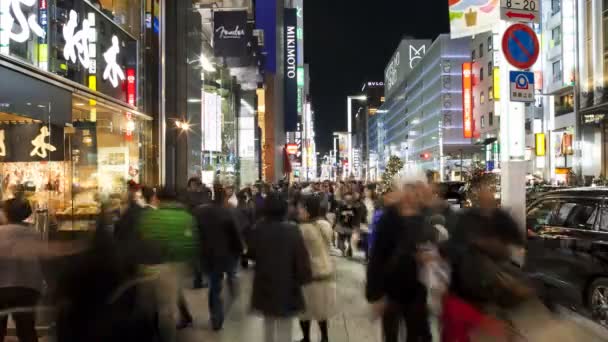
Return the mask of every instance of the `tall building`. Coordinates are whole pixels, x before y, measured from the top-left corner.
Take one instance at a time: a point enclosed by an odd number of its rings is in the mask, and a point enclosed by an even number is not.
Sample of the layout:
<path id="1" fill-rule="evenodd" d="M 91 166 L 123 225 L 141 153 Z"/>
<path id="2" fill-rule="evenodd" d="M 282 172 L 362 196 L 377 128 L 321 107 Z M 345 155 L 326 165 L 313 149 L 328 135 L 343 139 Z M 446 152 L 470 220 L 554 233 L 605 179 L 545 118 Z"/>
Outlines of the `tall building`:
<path id="1" fill-rule="evenodd" d="M 457 178 L 464 167 L 463 162 L 470 163 L 473 154 L 477 149 L 466 136 L 466 124 L 463 120 L 462 94 L 463 90 L 462 71 L 462 64 L 470 61 L 469 39 L 450 39 L 449 35 L 443 34 L 433 41 L 403 40 L 385 70 L 385 91 L 386 101 L 379 109 L 382 114 L 381 133 L 383 137 L 383 151 L 379 152 L 382 157 L 381 163 L 385 163 L 391 155 L 398 155 L 405 161 L 407 170 L 436 171 L 442 180 Z"/>
<path id="2" fill-rule="evenodd" d="M 165 130 L 164 158 L 166 165 L 166 185 L 175 189 L 184 189 L 188 178 L 201 175 L 207 185 L 217 181 L 228 184 L 256 181 L 258 175 L 255 171 L 255 127 L 256 90 L 262 79 L 258 71 L 259 39 L 253 33 L 254 10 L 251 0 L 198 1 L 194 5 L 191 1 L 179 0 L 166 4 L 166 37 L 185 37 L 185 39 L 166 39 L 165 58 L 165 90 L 164 94 Z"/>
<path id="3" fill-rule="evenodd" d="M 471 77 L 470 85 L 472 89 L 470 101 L 473 115 L 472 129 L 473 133 L 471 137 L 475 144 L 481 146 L 481 152 L 474 158 L 486 165 L 486 170 L 491 171 L 499 168 L 499 150 L 500 114 L 500 93 L 498 85 L 499 77 L 497 61 L 502 53 L 498 34 L 491 31 L 474 36 L 470 41 L 471 51 L 470 63 Z"/>
<path id="4" fill-rule="evenodd" d="M 378 109 L 384 101 L 384 82 L 380 81 L 368 81 L 363 84 L 362 88 L 362 92 L 366 99 L 362 107 L 355 112 L 353 134 L 353 165 L 356 176 L 362 179 L 370 179 L 369 170 L 370 170 L 370 150 L 376 151 L 375 145 L 370 149 L 370 120 L 373 116 L 377 115 Z M 376 138 L 375 134 L 372 139 Z"/>
<path id="5" fill-rule="evenodd" d="M 603 28 L 608 18 L 608 3 L 590 0 L 582 1 L 577 1 L 578 25 L 576 44 L 578 51 L 578 61 L 576 65 L 578 84 L 577 106 L 579 111 L 577 119 L 579 125 L 575 131 L 576 145 L 572 145 L 572 139 L 561 144 L 565 152 L 573 155 L 574 173 L 586 184 L 590 184 L 594 178 L 606 178 L 608 167 L 608 150 L 605 143 L 606 139 L 606 126 L 608 110 L 608 94 L 606 84 L 608 80 L 608 55 L 604 52 L 608 51 L 608 34 Z M 565 10 L 564 5 L 561 12 Z"/>
<path id="6" fill-rule="evenodd" d="M 576 35 L 575 0 L 544 0 L 541 7 L 542 11 L 542 46 L 540 59 L 542 67 L 541 82 L 536 82 L 543 95 L 541 101 L 543 116 L 527 123 L 527 128 L 531 128 L 532 135 L 527 140 L 535 140 L 530 145 L 535 147 L 537 137 L 540 145 L 544 141 L 546 148 L 542 152 L 546 155 L 536 157 L 532 173 L 537 173 L 547 180 L 553 180 L 561 183 L 567 181 L 569 171 L 573 170 L 574 166 L 572 143 L 575 138 L 576 124 L 576 117 L 574 107 L 575 86 L 576 40 Z"/>

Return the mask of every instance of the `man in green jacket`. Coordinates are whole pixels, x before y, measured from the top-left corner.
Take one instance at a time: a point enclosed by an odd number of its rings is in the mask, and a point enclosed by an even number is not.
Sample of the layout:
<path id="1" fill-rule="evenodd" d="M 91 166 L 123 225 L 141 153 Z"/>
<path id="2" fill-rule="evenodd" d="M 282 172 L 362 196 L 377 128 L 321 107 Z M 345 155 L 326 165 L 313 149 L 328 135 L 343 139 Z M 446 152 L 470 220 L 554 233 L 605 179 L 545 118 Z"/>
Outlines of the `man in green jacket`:
<path id="1" fill-rule="evenodd" d="M 193 320 L 185 301 L 180 283 L 183 278 L 186 265 L 190 265 L 197 254 L 198 247 L 194 234 L 195 222 L 193 217 L 183 205 L 178 202 L 174 193 L 165 191 L 157 192 L 150 188 L 142 190 L 147 205 L 142 212 L 138 221 L 138 230 L 143 243 L 141 258 L 145 274 L 157 276 L 156 284 L 158 304 L 164 327 L 163 331 L 167 332 L 169 338 L 173 337 L 175 328 L 180 329 L 190 326 Z M 176 307 L 179 311 L 179 322 L 173 322 Z"/>

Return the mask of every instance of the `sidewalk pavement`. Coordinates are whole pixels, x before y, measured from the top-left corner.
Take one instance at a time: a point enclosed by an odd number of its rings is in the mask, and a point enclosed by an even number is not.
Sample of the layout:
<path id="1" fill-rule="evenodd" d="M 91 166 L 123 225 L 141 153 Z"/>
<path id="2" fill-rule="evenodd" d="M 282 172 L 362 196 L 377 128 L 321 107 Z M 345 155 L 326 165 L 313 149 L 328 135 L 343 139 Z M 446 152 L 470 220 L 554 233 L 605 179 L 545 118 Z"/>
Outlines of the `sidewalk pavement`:
<path id="1" fill-rule="evenodd" d="M 195 320 L 193 328 L 182 330 L 179 336 L 180 342 L 200 341 L 209 342 L 264 342 L 262 319 L 250 313 L 248 309 L 252 282 L 252 271 L 242 271 L 240 277 L 241 295 L 233 305 L 227 316 L 224 328 L 221 332 L 213 332 L 210 327 L 207 303 L 207 290 L 186 290 L 186 297 Z M 338 295 L 339 314 L 330 321 L 330 342 L 381 342 L 380 326 L 378 322 L 372 322 L 370 318 L 370 312 L 364 297 L 365 266 L 361 262 L 347 260 L 343 258 L 336 258 L 337 267 Z M 293 327 L 294 333 L 294 342 L 302 338 L 297 320 L 294 319 Z M 317 325 L 313 324 L 311 340 L 316 341 L 320 340 Z"/>

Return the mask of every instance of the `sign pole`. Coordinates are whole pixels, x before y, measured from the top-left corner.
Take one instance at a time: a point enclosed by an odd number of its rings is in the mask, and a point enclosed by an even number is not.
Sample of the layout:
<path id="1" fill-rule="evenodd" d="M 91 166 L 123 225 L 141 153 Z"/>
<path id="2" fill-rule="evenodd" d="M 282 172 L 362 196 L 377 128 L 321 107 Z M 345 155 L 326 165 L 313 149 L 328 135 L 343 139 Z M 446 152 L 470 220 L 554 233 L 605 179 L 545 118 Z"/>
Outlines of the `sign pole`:
<path id="1" fill-rule="evenodd" d="M 525 104 L 521 102 L 511 102 L 511 91 L 510 72 L 518 70 L 507 62 L 506 58 L 501 58 L 499 67 L 500 77 L 500 133 L 501 205 L 505 210 L 509 211 L 522 230 L 525 226 L 526 200 L 525 185 L 526 173 L 525 150 Z M 499 26 L 500 37 L 504 36 L 510 23 L 501 19 Z"/>

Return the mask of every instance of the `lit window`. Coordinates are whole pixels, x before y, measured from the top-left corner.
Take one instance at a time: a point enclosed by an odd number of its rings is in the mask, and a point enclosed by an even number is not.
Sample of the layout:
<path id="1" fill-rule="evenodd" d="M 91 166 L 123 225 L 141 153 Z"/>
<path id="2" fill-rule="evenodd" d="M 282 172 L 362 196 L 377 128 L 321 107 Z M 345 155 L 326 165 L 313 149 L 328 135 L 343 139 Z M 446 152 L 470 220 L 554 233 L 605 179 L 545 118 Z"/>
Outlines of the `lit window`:
<path id="1" fill-rule="evenodd" d="M 489 87 L 488 92 L 488 101 L 492 101 L 494 97 L 493 91 L 493 87 Z"/>
<path id="2" fill-rule="evenodd" d="M 485 97 L 484 92 L 481 92 L 480 95 L 480 104 L 484 104 L 485 100 Z"/>

